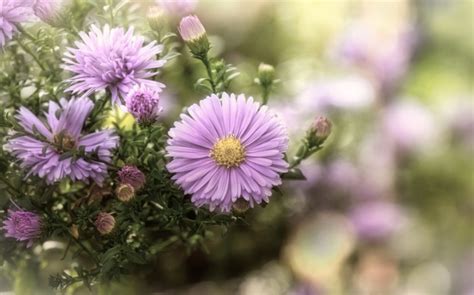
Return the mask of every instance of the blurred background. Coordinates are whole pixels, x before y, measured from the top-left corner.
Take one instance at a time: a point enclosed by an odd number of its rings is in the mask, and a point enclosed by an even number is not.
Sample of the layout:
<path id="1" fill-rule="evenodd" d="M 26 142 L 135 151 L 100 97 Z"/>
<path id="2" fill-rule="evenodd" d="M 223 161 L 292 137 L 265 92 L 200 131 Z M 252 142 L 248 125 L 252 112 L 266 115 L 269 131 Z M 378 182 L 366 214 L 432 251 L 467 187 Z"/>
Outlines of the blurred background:
<path id="1" fill-rule="evenodd" d="M 239 294 L 247 295 L 284 294 L 402 294 L 411 295 L 474 294 L 474 117 L 473 110 L 474 2 L 470 0 L 405 0 L 268 1 L 188 0 L 179 5 L 168 1 L 158 1 L 167 12 L 169 29 L 174 31 L 181 16 L 191 13 L 198 15 L 210 36 L 214 55 L 220 55 L 242 72 L 232 85 L 235 92 L 258 96 L 258 87 L 253 82 L 260 61 L 274 65 L 280 82 L 268 104 L 286 120 L 292 141 L 291 155 L 315 116 L 326 115 L 333 123 L 333 132 L 323 150 L 304 163 L 302 169 L 308 180 L 285 183 L 282 195 L 274 195 L 267 206 L 250 210 L 242 214 L 245 220 L 224 232 L 214 231 L 204 250 L 188 254 L 177 248 L 157 257 L 153 266 L 110 287 L 108 294 Z M 192 59 L 185 48 L 181 48 L 182 55 L 168 65 L 160 77 L 167 85 L 164 99 L 167 121 L 172 123 L 183 107 L 203 97 L 193 89 L 193 82 L 204 73 L 198 63 Z M 30 273 L 25 259 L 24 269 L 18 270 L 14 281 L 0 278 L 0 292 L 14 285 L 25 293 L 52 292 L 42 285 L 50 274 L 61 269 L 56 265 L 62 253 L 50 244 L 52 250 L 40 252 L 44 273 Z M 129 13 L 137 19 L 143 19 L 154 2 L 128 1 L 133 4 Z M 86 290 L 70 288 L 69 294 L 81 294 Z"/>

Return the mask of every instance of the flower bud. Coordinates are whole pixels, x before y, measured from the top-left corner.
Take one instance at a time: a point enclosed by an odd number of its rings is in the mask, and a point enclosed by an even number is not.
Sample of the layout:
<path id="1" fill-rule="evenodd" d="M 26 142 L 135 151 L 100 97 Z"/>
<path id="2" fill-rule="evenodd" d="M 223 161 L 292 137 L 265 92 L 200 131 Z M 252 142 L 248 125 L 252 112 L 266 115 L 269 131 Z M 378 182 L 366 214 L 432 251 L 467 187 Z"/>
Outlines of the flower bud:
<path id="1" fill-rule="evenodd" d="M 262 63 L 261 63 L 258 68 L 258 80 L 260 85 L 267 86 L 273 84 L 275 76 L 275 70 L 273 66 L 268 64 Z"/>
<path id="2" fill-rule="evenodd" d="M 96 228 L 99 232 L 100 234 L 105 235 L 109 234 L 114 228 L 116 223 L 114 218 L 110 213 L 104 212 L 100 212 L 97 216 L 95 223 Z"/>
<path id="3" fill-rule="evenodd" d="M 54 27 L 60 27 L 64 25 L 66 20 L 66 15 L 67 8 L 70 4 L 72 0 L 37 0 L 33 6 L 34 14 L 38 17 L 44 22 Z"/>
<path id="4" fill-rule="evenodd" d="M 312 131 L 316 137 L 317 138 L 321 140 L 324 140 L 330 135 L 332 127 L 332 123 L 325 117 L 322 116 L 317 118 L 314 122 L 312 127 Z"/>
<path id="5" fill-rule="evenodd" d="M 233 208 L 235 212 L 239 213 L 243 213 L 247 211 L 248 210 L 250 206 L 248 201 L 242 198 L 238 198 L 234 203 L 232 207 Z"/>
<path id="6" fill-rule="evenodd" d="M 157 6 L 152 6 L 148 11 L 147 16 L 146 14 L 147 21 L 151 29 L 155 31 L 159 32 L 162 30 L 166 23 L 166 16 L 165 11 L 161 8 Z"/>
<path id="7" fill-rule="evenodd" d="M 189 15 L 181 19 L 178 30 L 182 38 L 186 43 L 194 55 L 201 56 L 205 54 L 209 51 L 210 47 L 206 32 L 204 27 L 197 16 L 193 15 Z"/>
<path id="8" fill-rule="evenodd" d="M 130 165 L 126 165 L 122 167 L 118 173 L 118 175 L 121 184 L 130 184 L 133 188 L 136 191 L 140 189 L 144 186 L 145 182 L 146 181 L 145 176 L 136 166 Z"/>
<path id="9" fill-rule="evenodd" d="M 118 199 L 123 202 L 127 202 L 134 198 L 135 194 L 135 190 L 132 185 L 131 185 L 127 183 L 121 183 L 117 188 L 116 190 L 116 194 Z"/>

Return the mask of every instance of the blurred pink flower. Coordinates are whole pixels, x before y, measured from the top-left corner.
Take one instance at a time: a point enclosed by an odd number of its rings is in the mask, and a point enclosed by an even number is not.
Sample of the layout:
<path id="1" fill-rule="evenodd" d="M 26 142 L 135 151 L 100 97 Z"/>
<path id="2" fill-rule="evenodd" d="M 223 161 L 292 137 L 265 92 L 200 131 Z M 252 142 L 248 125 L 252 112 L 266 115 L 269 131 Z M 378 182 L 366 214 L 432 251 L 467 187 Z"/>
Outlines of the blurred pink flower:
<path id="1" fill-rule="evenodd" d="M 403 215 L 401 209 L 393 203 L 381 201 L 374 201 L 370 202 L 367 202 L 357 205 L 349 214 L 350 219 L 360 239 L 365 240 L 377 240 L 389 238 L 393 234 L 401 227 L 403 220 Z"/>
<path id="2" fill-rule="evenodd" d="M 398 83 L 408 70 L 410 60 L 417 42 L 417 34 L 413 26 L 409 24 L 399 29 L 398 34 L 390 35 L 390 38 L 386 38 L 388 34 L 383 35 L 378 32 L 372 27 L 360 21 L 352 23 L 348 29 L 340 36 L 338 41 L 336 41 L 335 56 L 344 63 L 357 66 L 369 71 L 378 84 L 378 89 L 383 95 L 390 94 Z"/>
<path id="3" fill-rule="evenodd" d="M 314 113 L 315 112 L 326 112 L 335 109 L 349 109 L 353 110 L 357 109 L 361 109 L 371 105 L 375 100 L 375 90 L 369 81 L 359 76 L 354 75 L 340 78 L 325 79 L 312 82 L 297 98 L 297 103 L 303 106 L 298 109 L 307 109 Z"/>
<path id="4" fill-rule="evenodd" d="M 384 133 L 389 137 L 390 142 L 394 144 L 397 150 L 404 152 L 414 151 L 418 149 L 432 145 L 436 138 L 438 128 L 436 126 L 433 114 L 420 104 L 413 101 L 401 101 L 388 106 L 384 113 L 383 124 Z"/>
<path id="5" fill-rule="evenodd" d="M 183 16 L 193 12 L 195 9 L 197 5 L 198 1 L 196 0 L 157 0 L 157 4 L 167 12 L 168 14 L 176 16 Z"/>

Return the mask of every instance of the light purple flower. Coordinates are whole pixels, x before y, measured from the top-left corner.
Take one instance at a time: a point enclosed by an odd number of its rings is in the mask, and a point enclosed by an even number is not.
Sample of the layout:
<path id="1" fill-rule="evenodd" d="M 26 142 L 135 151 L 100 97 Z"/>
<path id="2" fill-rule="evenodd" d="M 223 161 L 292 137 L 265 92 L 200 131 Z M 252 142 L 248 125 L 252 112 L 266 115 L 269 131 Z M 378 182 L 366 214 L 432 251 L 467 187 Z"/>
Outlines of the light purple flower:
<path id="1" fill-rule="evenodd" d="M 196 0 L 157 0 L 157 4 L 161 7 L 169 14 L 176 16 L 182 16 L 190 13 L 193 12 L 196 7 L 198 1 Z"/>
<path id="2" fill-rule="evenodd" d="M 3 221 L 3 229 L 6 233 L 5 232 L 5 237 L 9 237 L 14 238 L 18 241 L 27 241 L 27 247 L 31 247 L 34 241 L 40 237 L 41 233 L 41 224 L 42 226 L 41 217 L 37 214 L 32 212 L 21 210 L 9 210 L 7 219 Z"/>
<path id="3" fill-rule="evenodd" d="M 358 235 L 361 239 L 374 240 L 384 239 L 388 238 L 399 229 L 400 229 L 404 220 L 401 209 L 392 203 L 380 201 L 372 201 L 370 202 L 362 203 L 356 206 L 350 213 L 350 219 Z"/>
<path id="4" fill-rule="evenodd" d="M 68 80 L 71 84 L 67 90 L 71 92 L 87 96 L 94 92 L 106 89 L 112 94 L 112 102 L 121 104 L 122 100 L 135 85 L 140 84 L 151 87 L 157 91 L 165 85 L 150 78 L 158 73 L 154 70 L 165 65 L 165 60 L 156 60 L 156 55 L 162 52 L 164 46 L 158 45 L 154 41 L 143 47 L 144 37 L 134 35 L 133 27 L 126 31 L 122 28 L 116 28 L 110 29 L 107 24 L 102 30 L 93 25 L 89 33 L 80 32 L 82 40 L 75 42 L 76 48 L 69 48 L 63 60 L 65 69 L 75 73 L 73 77 Z"/>
<path id="5" fill-rule="evenodd" d="M 132 185 L 135 190 L 138 190 L 144 186 L 146 180 L 145 176 L 142 171 L 139 170 L 136 166 L 130 165 L 124 165 L 126 166 L 122 167 L 118 173 L 118 177 L 119 177 L 121 183 L 124 183 Z"/>
<path id="6" fill-rule="evenodd" d="M 173 180 L 182 187 L 186 194 L 192 195 L 192 200 L 197 206 L 208 205 L 211 211 L 216 208 L 225 212 L 230 211 L 232 204 L 242 197 L 253 207 L 255 203 L 259 204 L 263 201 L 268 202 L 271 195 L 272 187 L 281 184 L 280 174 L 287 171 L 288 165 L 283 158 L 288 146 L 288 137 L 286 129 L 281 122 L 279 118 L 269 111 L 267 106 L 262 106 L 251 97 L 247 98 L 243 95 L 238 95 L 223 93 L 221 99 L 214 94 L 189 107 L 186 113 L 181 115 L 181 120 L 175 123 L 169 134 L 167 153 L 173 160 L 166 166 L 170 172 L 174 173 Z"/>
<path id="7" fill-rule="evenodd" d="M 33 7 L 34 13 L 39 18 L 44 22 L 52 26 L 59 26 L 64 20 L 64 13 L 66 8 L 70 4 L 71 0 L 36 0 L 36 1 Z"/>
<path id="8" fill-rule="evenodd" d="M 155 90 L 144 85 L 135 85 L 126 97 L 125 102 L 128 112 L 130 112 L 139 123 L 152 123 L 156 121 L 158 117 L 162 110 L 162 108 L 159 103 L 160 101 L 160 95 L 159 93 L 160 89 Z"/>
<path id="9" fill-rule="evenodd" d="M 68 176 L 72 181 L 79 180 L 87 182 L 89 178 L 93 180 L 100 185 L 108 172 L 106 163 L 111 161 L 111 150 L 118 145 L 118 137 L 114 135 L 112 130 L 105 130 L 87 134 L 81 133 L 85 121 L 94 106 L 90 98 L 70 99 L 69 101 L 61 98 L 60 105 L 50 100 L 48 110 L 45 114 L 46 122 L 42 121 L 25 107 L 21 107 L 16 116 L 25 133 L 21 133 L 10 138 L 4 148 L 15 156 L 21 163 L 22 168 L 29 170 L 27 175 L 36 175 L 45 179 L 47 183 L 54 183 Z M 91 156 L 96 153 L 100 161 L 80 157 L 74 159 L 70 153 L 73 150 L 83 150 L 87 154 Z"/>
<path id="10" fill-rule="evenodd" d="M 31 17 L 33 13 L 31 7 L 33 4 L 33 0 L 0 0 L 0 47 L 3 47 L 8 40 L 12 39 L 14 33 L 17 29 L 17 24 L 27 20 Z"/>

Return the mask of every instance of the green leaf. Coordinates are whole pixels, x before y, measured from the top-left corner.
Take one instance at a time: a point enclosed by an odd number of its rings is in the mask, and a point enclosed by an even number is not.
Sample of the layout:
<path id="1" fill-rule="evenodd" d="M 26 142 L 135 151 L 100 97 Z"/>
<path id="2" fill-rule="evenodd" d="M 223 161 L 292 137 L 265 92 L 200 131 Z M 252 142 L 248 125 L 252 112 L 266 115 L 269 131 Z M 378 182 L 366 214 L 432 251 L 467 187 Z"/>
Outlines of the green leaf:
<path id="1" fill-rule="evenodd" d="M 285 173 L 281 175 L 282 179 L 295 180 L 306 180 L 306 178 L 302 172 L 299 168 L 294 168 Z"/>

